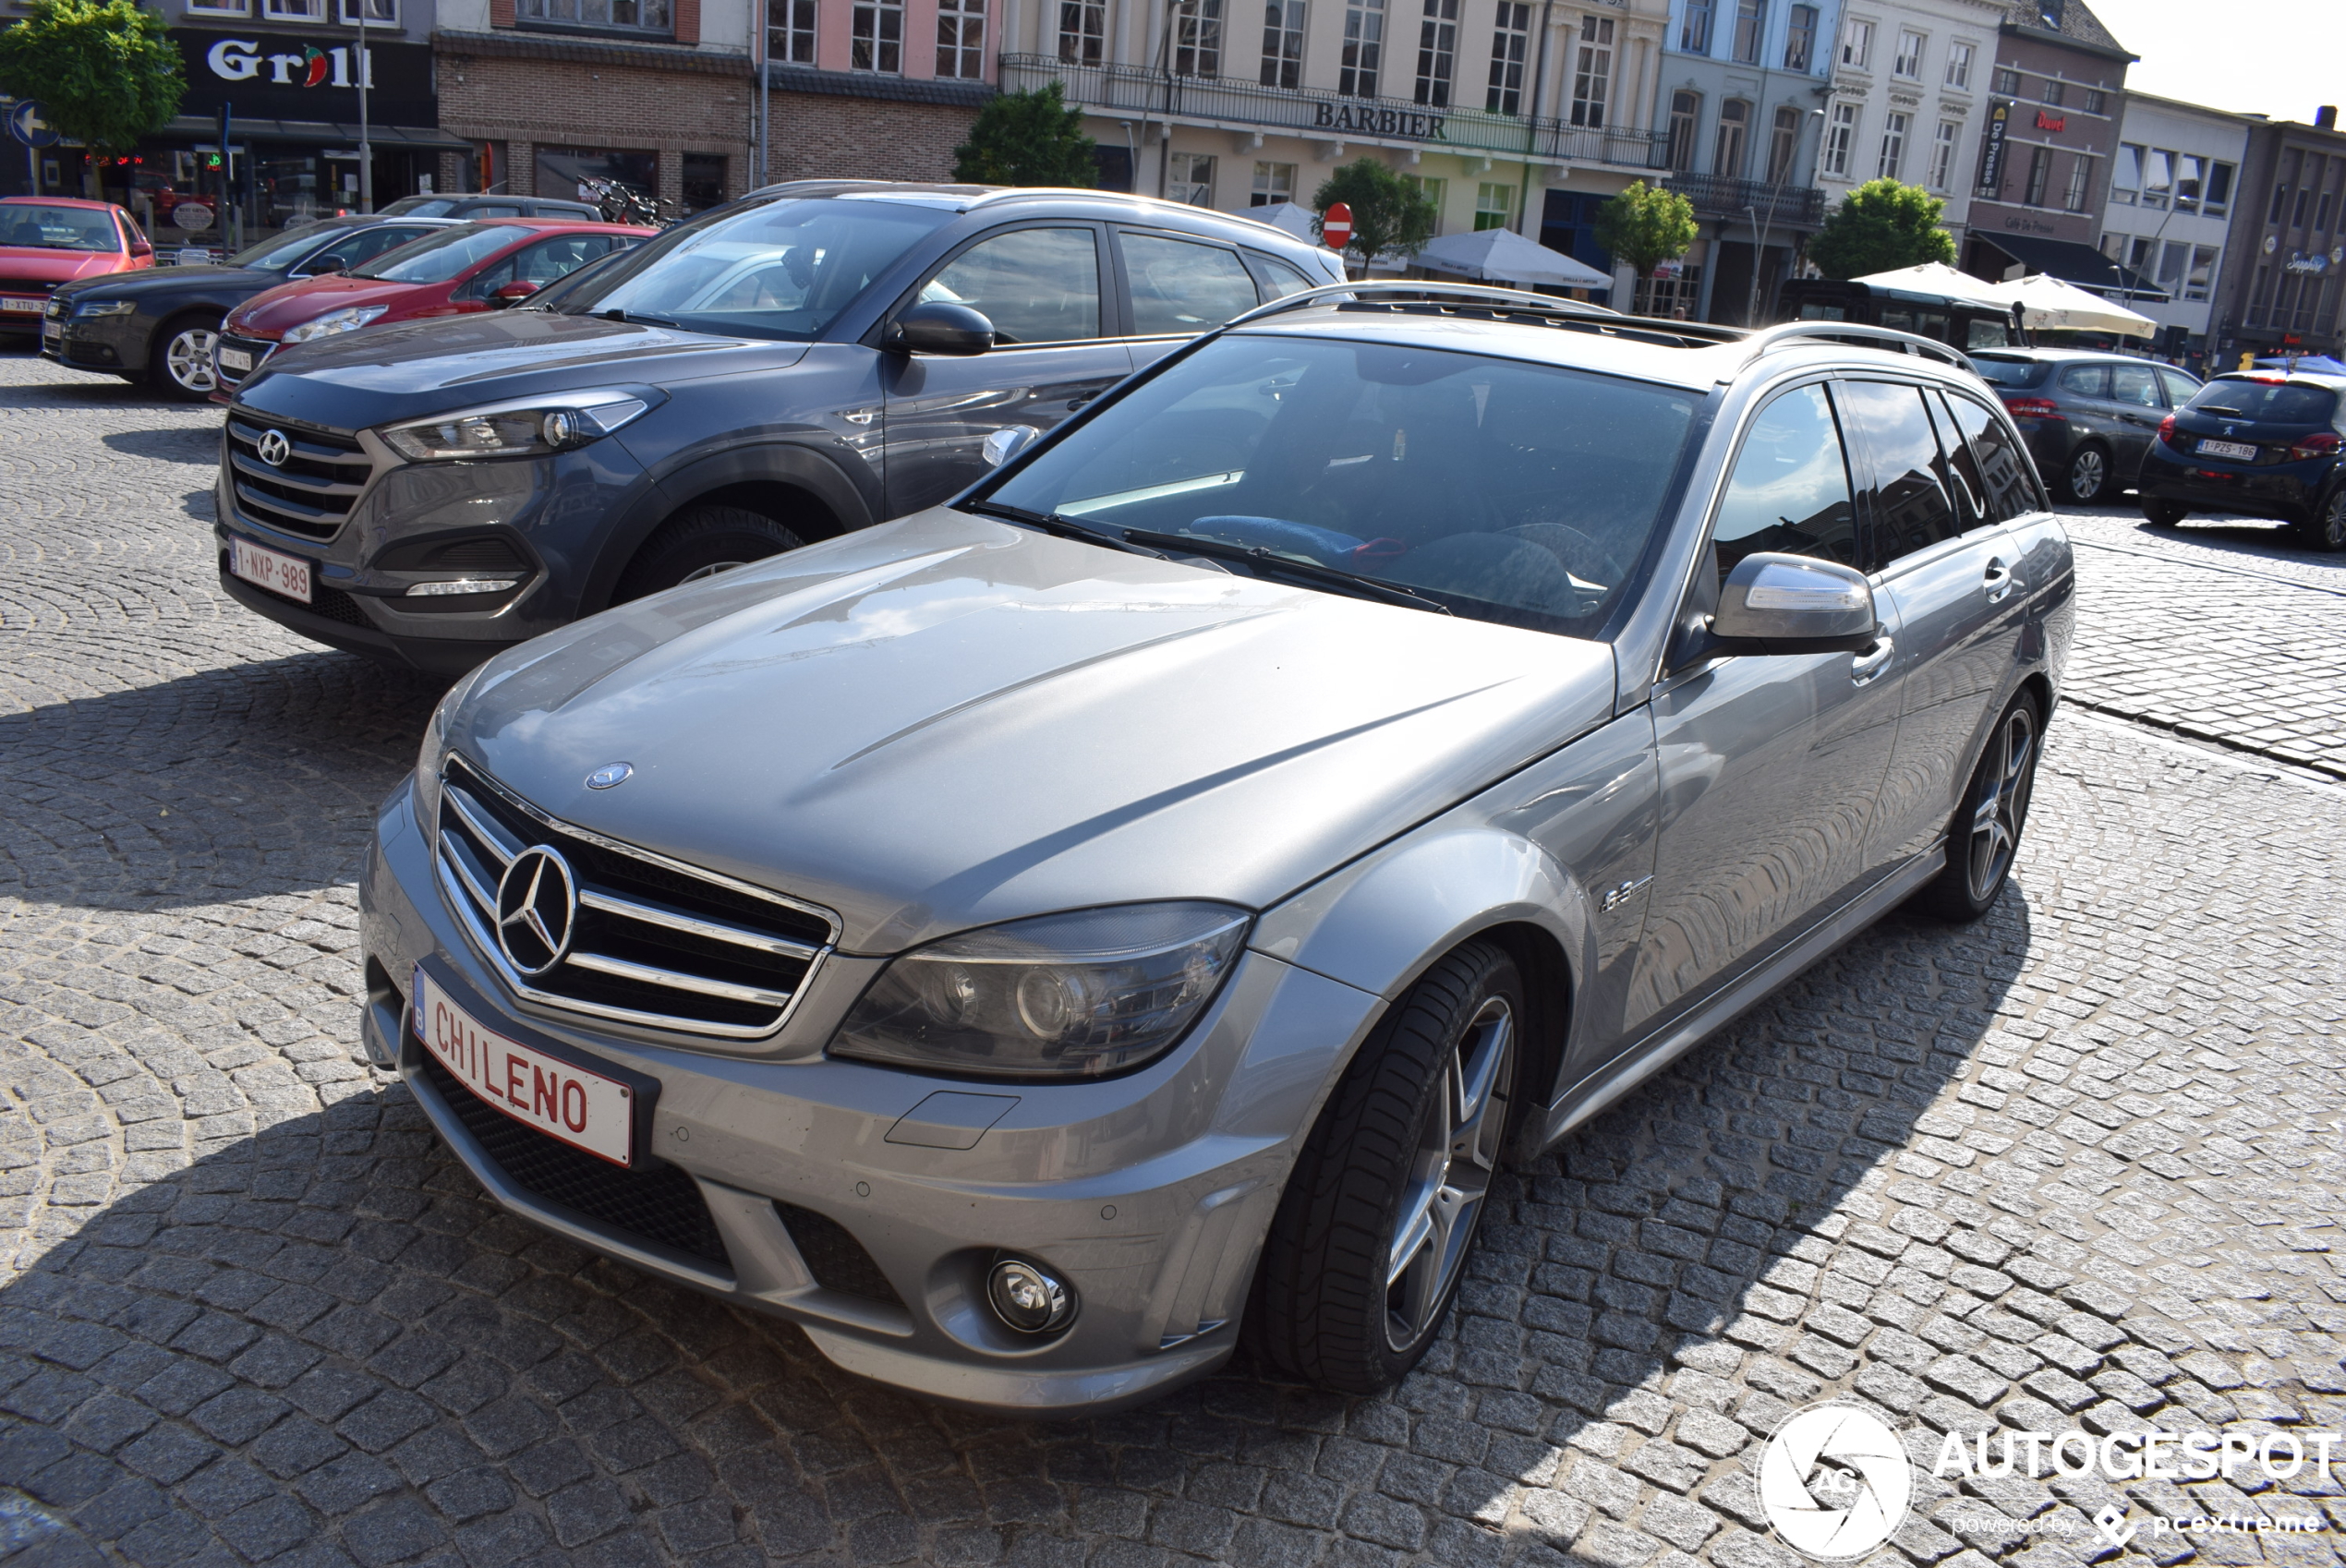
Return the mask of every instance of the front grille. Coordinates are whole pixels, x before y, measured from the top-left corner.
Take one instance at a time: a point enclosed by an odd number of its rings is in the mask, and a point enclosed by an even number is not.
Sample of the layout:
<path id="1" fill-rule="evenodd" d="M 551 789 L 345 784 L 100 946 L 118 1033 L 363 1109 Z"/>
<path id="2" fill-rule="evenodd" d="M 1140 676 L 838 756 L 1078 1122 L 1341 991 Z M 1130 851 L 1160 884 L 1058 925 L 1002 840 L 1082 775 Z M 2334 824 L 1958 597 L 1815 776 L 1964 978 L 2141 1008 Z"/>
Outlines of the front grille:
<path id="1" fill-rule="evenodd" d="M 826 1215 L 776 1200 L 773 1204 L 808 1271 L 822 1288 L 901 1308 L 902 1299 L 867 1250 L 845 1227 Z"/>
<path id="2" fill-rule="evenodd" d="M 56 281 L 22 277 L 0 276 L 0 294 L 48 296 L 59 285 Z"/>
<path id="3" fill-rule="evenodd" d="M 731 1272 L 730 1257 L 696 1183 L 683 1170 L 654 1158 L 641 1170 L 618 1166 L 569 1146 L 494 1109 L 471 1092 L 429 1053 L 419 1054 L 426 1080 L 508 1179 L 545 1201 L 570 1210 L 597 1224 Z"/>
<path id="4" fill-rule="evenodd" d="M 358 442 L 350 436 L 258 418 L 248 410 L 233 409 L 224 426 L 223 452 L 239 513 L 261 525 L 320 541 L 337 533 L 372 476 L 373 464 Z M 272 428 L 289 439 L 293 452 L 281 465 L 270 465 L 259 456 L 260 439 Z"/>
<path id="5" fill-rule="evenodd" d="M 221 384 L 232 389 L 262 368 L 267 356 L 281 345 L 273 341 L 255 339 L 224 332 L 219 340 L 218 348 L 240 350 L 250 356 L 252 369 L 241 372 L 235 371 L 215 364 L 215 370 Z"/>
<path id="6" fill-rule="evenodd" d="M 690 868 L 553 821 L 527 806 L 453 754 L 445 768 L 438 826 L 438 864 L 443 890 L 478 948 L 514 992 L 525 998 L 597 1017 L 726 1039 L 759 1039 L 777 1030 L 838 935 L 834 920 L 810 906 Z M 577 901 L 564 955 L 545 972 L 525 978 L 498 942 L 498 889 L 504 869 L 533 845 L 552 848 L 570 865 Z"/>

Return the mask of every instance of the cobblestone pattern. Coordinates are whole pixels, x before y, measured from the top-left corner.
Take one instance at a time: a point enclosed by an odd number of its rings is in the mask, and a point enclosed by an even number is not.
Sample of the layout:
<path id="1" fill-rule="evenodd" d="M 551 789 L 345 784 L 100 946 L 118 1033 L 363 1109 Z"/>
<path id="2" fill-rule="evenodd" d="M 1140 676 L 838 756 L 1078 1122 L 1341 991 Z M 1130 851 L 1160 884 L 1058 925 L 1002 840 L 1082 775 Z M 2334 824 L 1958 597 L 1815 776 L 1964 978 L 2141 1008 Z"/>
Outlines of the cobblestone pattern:
<path id="1" fill-rule="evenodd" d="M 2346 555 L 2316 551 L 2293 541 L 2280 524 L 2198 513 L 2173 530 L 2152 529 L 2139 514 L 2070 510 L 2062 514 L 2074 539 L 2146 553 L 2160 558 L 2294 581 L 2346 594 Z"/>
<path id="2" fill-rule="evenodd" d="M 355 917 L 346 875 L 373 800 L 404 765 L 431 694 L 275 633 L 216 595 L 202 523 L 178 503 L 212 416 L 11 359 L 0 370 L 0 1560 L 47 1564 L 1592 1564 L 1606 1568 L 1786 1568 L 1755 1503 L 1759 1441 L 1790 1407 L 1831 1392 L 1873 1404 L 1930 1460 L 1944 1430 L 2135 1424 L 2346 1428 L 2346 1299 L 2336 1217 L 2346 1204 L 2337 863 L 2346 792 L 2077 713 L 2057 720 L 2015 893 L 1972 929 L 1894 918 L 1845 947 L 1553 1156 L 1508 1176 L 1450 1333 L 1393 1397 L 1351 1403 L 1272 1383 L 1243 1367 L 1136 1414 L 1040 1427 L 980 1419 L 873 1389 L 829 1369 L 795 1331 L 650 1284 L 502 1216 L 432 1141 L 398 1086 L 354 1066 Z M 2309 1471 L 2279 1487 L 2228 1486 L 1988 1480 L 1929 1484 L 1883 1563 L 2337 1561 L 2346 1499 Z M 2324 1536 L 2136 1537 L 2121 1555 L 2082 1526 L 2113 1500 L 2134 1514 L 2323 1515 Z"/>

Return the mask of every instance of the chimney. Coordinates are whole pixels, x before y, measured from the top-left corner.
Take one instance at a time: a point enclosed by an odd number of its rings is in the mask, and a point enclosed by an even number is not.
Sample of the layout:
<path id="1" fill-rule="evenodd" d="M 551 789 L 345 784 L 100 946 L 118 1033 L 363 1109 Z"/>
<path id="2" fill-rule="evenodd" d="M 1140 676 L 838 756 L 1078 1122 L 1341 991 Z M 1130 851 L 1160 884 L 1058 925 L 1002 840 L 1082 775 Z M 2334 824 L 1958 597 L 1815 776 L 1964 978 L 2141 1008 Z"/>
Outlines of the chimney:
<path id="1" fill-rule="evenodd" d="M 2332 130 L 2337 129 L 2338 111 L 2337 105 L 2325 105 L 2317 107 L 2314 122 L 2316 129 Z"/>

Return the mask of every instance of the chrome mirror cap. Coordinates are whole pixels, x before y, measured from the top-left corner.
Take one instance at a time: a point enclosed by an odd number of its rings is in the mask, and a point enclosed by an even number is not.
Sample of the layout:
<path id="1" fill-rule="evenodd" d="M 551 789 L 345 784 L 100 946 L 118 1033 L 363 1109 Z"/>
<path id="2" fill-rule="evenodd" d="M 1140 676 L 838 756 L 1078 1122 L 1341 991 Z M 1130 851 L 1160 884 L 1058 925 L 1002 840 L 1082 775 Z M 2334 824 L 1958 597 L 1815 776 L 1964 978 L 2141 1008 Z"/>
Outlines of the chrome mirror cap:
<path id="1" fill-rule="evenodd" d="M 1744 557 L 1734 568 L 1723 584 L 1711 632 L 1727 644 L 1764 644 L 1760 651 L 1778 653 L 1861 650 L 1876 640 L 1878 619 L 1870 584 L 1862 573 L 1832 561 L 1764 551 Z"/>

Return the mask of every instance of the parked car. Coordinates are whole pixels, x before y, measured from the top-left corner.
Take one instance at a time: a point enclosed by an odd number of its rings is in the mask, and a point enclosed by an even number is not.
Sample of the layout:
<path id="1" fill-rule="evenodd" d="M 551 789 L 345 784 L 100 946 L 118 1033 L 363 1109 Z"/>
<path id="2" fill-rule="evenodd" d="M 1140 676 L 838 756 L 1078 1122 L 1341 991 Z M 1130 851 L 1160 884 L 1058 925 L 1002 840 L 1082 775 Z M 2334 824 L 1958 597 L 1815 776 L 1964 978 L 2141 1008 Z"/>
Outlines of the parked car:
<path id="1" fill-rule="evenodd" d="M 84 280 L 63 285 L 51 296 L 43 320 L 43 356 L 73 368 L 112 372 L 181 399 L 204 400 L 218 389 L 212 361 L 222 323 L 229 311 L 267 289 L 364 264 L 388 250 L 447 226 L 453 220 L 359 218 L 322 221 L 264 240 L 218 265 L 167 267 Z"/>
<path id="2" fill-rule="evenodd" d="M 127 211 L 112 203 L 59 198 L 0 197 L 0 336 L 39 334 L 49 296 L 61 285 L 81 279 L 153 268 L 154 248 Z"/>
<path id="3" fill-rule="evenodd" d="M 582 266 L 652 235 L 651 229 L 562 219 L 476 220 L 447 227 L 334 275 L 280 284 L 248 300 L 228 315 L 215 351 L 215 374 L 223 389 L 234 390 L 279 346 L 327 338 L 366 327 L 487 311 L 510 306 Z"/>
<path id="4" fill-rule="evenodd" d="M 2174 527 L 2190 511 L 2198 510 L 2288 522 L 2300 542 L 2322 551 L 2346 551 L 2346 377 L 2302 372 L 2261 371 L 2218 376 L 2162 422 L 2140 472 L 2143 513 L 2155 527 Z"/>
<path id="5" fill-rule="evenodd" d="M 692 221 L 559 288 L 551 310 L 524 309 L 308 344 L 239 387 L 224 434 L 219 533 L 225 588 L 259 612 L 324 643 L 455 675 L 505 646 L 634 597 L 937 503 L 986 471 L 986 443 L 1019 430 L 1047 430 L 1134 368 L 1263 300 L 1342 277 L 1335 256 L 1253 221 L 1173 203 L 1107 193 L 802 181 L 769 188 Z M 261 450 L 272 430 L 285 443 L 273 465 Z"/>
<path id="6" fill-rule="evenodd" d="M 380 215 L 481 219 L 502 217 L 537 217 L 599 221 L 601 214 L 597 205 L 579 200 L 490 194 L 441 193 L 404 197 L 379 210 Z"/>
<path id="7" fill-rule="evenodd" d="M 2062 500 L 2083 505 L 2112 500 L 2133 481 L 2169 409 L 2182 406 L 2199 389 L 2199 380 L 2180 369 L 2134 357 L 2085 350 L 2037 348 L 1972 353 L 1973 368 L 1994 386 L 2023 433 L 2041 473 Z"/>
<path id="8" fill-rule="evenodd" d="M 416 771 L 382 806 L 361 877 L 366 1040 L 497 1202 L 541 1226 L 654 1275 L 793 1321 L 841 1368 L 926 1396 L 1029 1415 L 1082 1413 L 1155 1395 L 1220 1363 L 1244 1332 L 1281 1373 L 1355 1395 L 1391 1385 L 1441 1332 L 1503 1153 L 1548 1147 L 1884 911 L 1907 901 L 1959 922 L 1991 908 L 2010 874 L 2074 625 L 2072 551 L 2009 421 L 1951 350 L 1882 332 L 1889 354 L 1789 326 L 1754 334 L 1427 284 L 1432 306 L 1363 284 L 1267 306 L 1143 371 L 952 502 L 623 607 L 490 659 L 432 716 Z"/>

